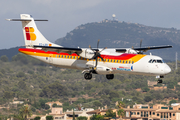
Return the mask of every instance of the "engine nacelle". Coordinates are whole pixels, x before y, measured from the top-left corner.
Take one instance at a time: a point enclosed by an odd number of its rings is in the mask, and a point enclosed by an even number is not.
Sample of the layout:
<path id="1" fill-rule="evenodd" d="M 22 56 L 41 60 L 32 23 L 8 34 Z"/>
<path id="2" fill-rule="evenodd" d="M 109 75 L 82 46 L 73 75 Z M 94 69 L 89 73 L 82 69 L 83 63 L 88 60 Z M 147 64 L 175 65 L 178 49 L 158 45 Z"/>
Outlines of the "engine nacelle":
<path id="1" fill-rule="evenodd" d="M 96 72 L 99 74 L 112 74 L 112 72 L 113 70 L 107 67 L 103 66 L 97 66 L 96 68 Z"/>
<path id="2" fill-rule="evenodd" d="M 90 59 L 94 56 L 94 52 L 90 49 L 82 49 L 82 50 L 81 54 L 78 55 L 84 58 Z"/>
<path id="3" fill-rule="evenodd" d="M 131 49 L 126 49 L 126 52 L 125 53 L 137 54 L 137 51 L 134 50 L 130 48 Z"/>

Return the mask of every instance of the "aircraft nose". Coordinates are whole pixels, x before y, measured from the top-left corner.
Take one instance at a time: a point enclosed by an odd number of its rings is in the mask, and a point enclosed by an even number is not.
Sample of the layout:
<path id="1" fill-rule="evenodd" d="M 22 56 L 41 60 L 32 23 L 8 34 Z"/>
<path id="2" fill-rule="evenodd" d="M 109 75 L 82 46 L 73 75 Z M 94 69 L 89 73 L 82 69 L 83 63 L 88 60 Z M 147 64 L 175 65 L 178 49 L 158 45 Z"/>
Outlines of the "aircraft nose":
<path id="1" fill-rule="evenodd" d="M 171 68 L 167 65 L 164 69 L 164 73 L 167 74 L 171 72 Z"/>

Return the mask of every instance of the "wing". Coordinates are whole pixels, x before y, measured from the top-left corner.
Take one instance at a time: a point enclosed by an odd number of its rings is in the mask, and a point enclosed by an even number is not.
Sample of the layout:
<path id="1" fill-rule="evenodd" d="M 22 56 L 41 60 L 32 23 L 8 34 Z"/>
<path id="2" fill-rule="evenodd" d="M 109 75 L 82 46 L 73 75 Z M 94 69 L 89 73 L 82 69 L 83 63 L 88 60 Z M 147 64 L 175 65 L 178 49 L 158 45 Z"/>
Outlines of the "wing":
<path id="1" fill-rule="evenodd" d="M 148 50 L 161 49 L 168 48 L 172 48 L 172 46 L 168 45 L 164 46 L 154 46 L 141 48 L 134 48 L 134 50 L 142 51 L 146 52 Z"/>
<path id="2" fill-rule="evenodd" d="M 72 54 L 73 53 L 77 53 L 79 55 L 82 51 L 82 49 L 80 48 L 74 48 L 60 47 L 46 46 L 41 46 L 35 45 L 32 47 L 36 48 L 40 48 L 45 51 L 54 51 L 58 53 L 64 52 L 65 53 Z"/>
<path id="3" fill-rule="evenodd" d="M 163 46 L 154 46 L 146 47 L 134 48 L 130 48 L 126 49 L 122 48 L 124 49 L 119 48 L 121 49 L 116 49 L 116 52 L 123 52 L 121 53 L 128 52 L 130 49 L 132 51 L 136 51 L 138 53 L 142 53 L 139 51 L 147 52 L 148 50 L 161 49 L 167 48 L 171 48 L 174 47 L 170 45 L 167 45 Z"/>

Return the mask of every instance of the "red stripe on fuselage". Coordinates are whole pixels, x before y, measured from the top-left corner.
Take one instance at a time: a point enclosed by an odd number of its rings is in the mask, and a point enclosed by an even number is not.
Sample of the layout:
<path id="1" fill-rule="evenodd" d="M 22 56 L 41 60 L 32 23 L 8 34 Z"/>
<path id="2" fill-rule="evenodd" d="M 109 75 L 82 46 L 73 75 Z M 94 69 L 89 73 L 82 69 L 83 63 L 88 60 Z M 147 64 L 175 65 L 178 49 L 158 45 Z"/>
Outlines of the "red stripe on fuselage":
<path id="1" fill-rule="evenodd" d="M 137 55 L 138 54 L 132 54 L 124 53 L 124 54 L 116 56 L 114 55 L 101 55 L 102 58 L 106 59 L 110 59 L 123 60 L 127 60 Z M 19 51 L 22 52 L 24 51 L 29 52 L 33 52 L 45 54 L 51 54 L 66 55 L 70 55 L 68 53 L 58 53 L 53 51 L 49 51 L 45 52 L 44 50 L 37 49 L 23 48 L 19 48 Z M 72 54 L 71 55 L 72 56 L 79 56 L 75 53 L 74 53 Z"/>

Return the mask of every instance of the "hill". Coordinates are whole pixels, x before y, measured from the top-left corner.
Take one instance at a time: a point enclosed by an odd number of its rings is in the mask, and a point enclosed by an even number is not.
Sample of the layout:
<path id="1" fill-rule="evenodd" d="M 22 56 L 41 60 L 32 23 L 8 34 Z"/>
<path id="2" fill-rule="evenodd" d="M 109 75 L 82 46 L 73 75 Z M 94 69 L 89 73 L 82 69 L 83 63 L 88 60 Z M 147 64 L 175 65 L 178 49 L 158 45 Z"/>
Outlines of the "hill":
<path id="1" fill-rule="evenodd" d="M 141 24 L 124 22 L 118 21 L 104 20 L 100 22 L 88 23 L 83 25 L 83 24 L 77 27 L 73 30 L 68 33 L 65 37 L 57 39 L 55 43 L 68 47 L 88 47 L 90 44 L 93 48 L 97 46 L 97 40 L 100 39 L 100 47 L 106 47 L 110 48 L 114 47 L 119 48 L 128 48 L 133 46 L 135 47 L 139 47 L 140 45 L 140 41 L 142 38 L 143 42 L 142 46 L 148 46 L 169 45 L 173 45 L 173 49 L 154 50 L 149 52 L 155 53 L 155 55 L 158 55 L 167 60 L 173 60 L 174 62 L 175 56 L 175 52 L 180 50 L 180 30 L 178 30 L 174 28 L 163 28 L 146 26 Z"/>
<path id="2" fill-rule="evenodd" d="M 78 70 L 66 69 L 62 69 L 54 67 L 37 60 L 29 56 L 23 55 L 21 53 L 12 57 L 12 61 L 3 61 L 0 57 L 0 96 L 2 96 L 0 99 L 0 107 L 7 107 L 9 102 L 11 102 L 15 97 L 17 100 L 24 101 L 25 104 L 29 104 L 34 113 L 39 113 L 39 111 L 44 111 L 43 106 L 45 102 L 58 100 L 63 103 L 63 109 L 65 110 L 75 108 L 80 104 L 85 108 L 93 107 L 94 108 L 102 107 L 106 105 L 110 108 L 114 108 L 116 101 L 120 101 L 123 97 L 123 102 L 127 105 L 133 105 L 137 103 L 145 104 L 150 102 L 157 103 L 162 103 L 165 99 L 180 98 L 180 84 L 179 86 L 180 78 L 179 76 L 180 72 L 180 64 L 178 61 L 178 70 L 174 70 L 175 66 L 174 63 L 167 63 L 172 68 L 172 72 L 166 76 L 165 76 L 163 84 L 159 84 L 156 86 L 162 87 L 166 86 L 166 89 L 160 90 L 156 90 L 151 87 L 148 87 L 147 80 L 154 81 L 155 83 L 155 77 L 121 74 L 115 74 L 115 78 L 112 80 L 107 80 L 104 75 L 93 75 L 93 79 L 89 81 L 84 79 L 82 73 Z M 10 110 L 12 115 L 18 111 L 18 107 L 24 104 L 16 106 L 10 105 Z M 10 114 L 4 109 L 0 109 L 0 116 L 6 114 Z M 76 98 L 76 100 L 73 104 L 69 104 L 70 98 Z M 176 89 L 173 90 L 175 85 Z"/>

